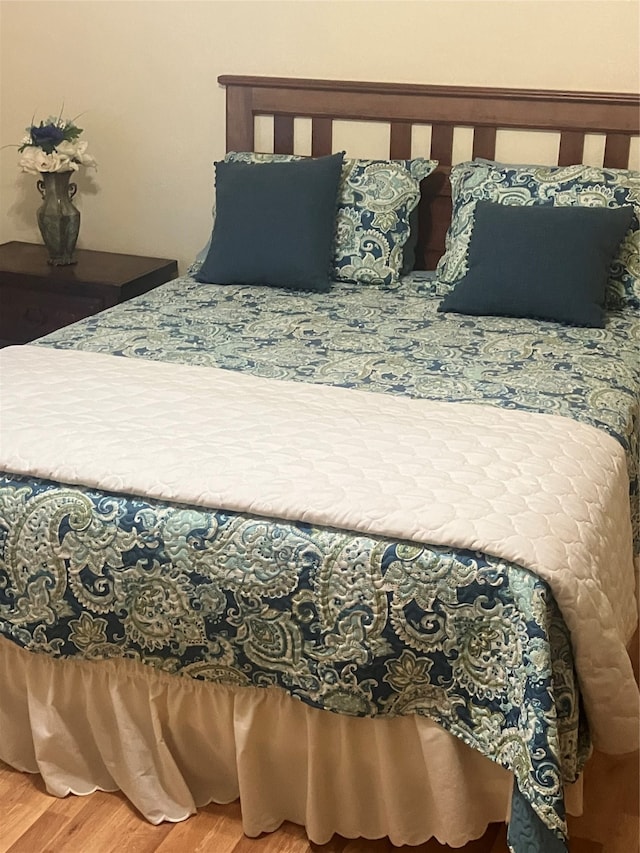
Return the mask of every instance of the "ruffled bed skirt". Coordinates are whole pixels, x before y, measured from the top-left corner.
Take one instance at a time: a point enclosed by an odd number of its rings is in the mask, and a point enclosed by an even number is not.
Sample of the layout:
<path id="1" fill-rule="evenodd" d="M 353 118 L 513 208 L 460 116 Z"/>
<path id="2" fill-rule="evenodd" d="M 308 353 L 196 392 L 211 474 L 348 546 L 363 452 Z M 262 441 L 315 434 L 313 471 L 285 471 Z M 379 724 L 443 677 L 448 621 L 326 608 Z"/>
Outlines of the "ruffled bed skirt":
<path id="1" fill-rule="evenodd" d="M 395 845 L 423 843 L 431 837 L 455 847 L 482 835 L 489 823 L 508 819 L 512 775 L 479 754 L 429 720 L 412 716 L 387 719 L 351 718 L 311 708 L 273 688 L 232 688 L 171 676 L 130 661 L 94 662 L 57 660 L 22 650 L 0 637 L 0 759 L 19 770 L 41 773 L 49 793 L 59 796 L 120 789 L 150 822 L 181 821 L 209 802 L 227 803 L 240 798 L 244 831 L 249 837 L 274 830 L 285 820 L 304 825 L 311 841 L 325 844 L 335 832 L 349 838 L 388 836 Z M 583 788 L 579 782 L 567 789 L 567 806 L 573 814 L 581 813 Z"/>

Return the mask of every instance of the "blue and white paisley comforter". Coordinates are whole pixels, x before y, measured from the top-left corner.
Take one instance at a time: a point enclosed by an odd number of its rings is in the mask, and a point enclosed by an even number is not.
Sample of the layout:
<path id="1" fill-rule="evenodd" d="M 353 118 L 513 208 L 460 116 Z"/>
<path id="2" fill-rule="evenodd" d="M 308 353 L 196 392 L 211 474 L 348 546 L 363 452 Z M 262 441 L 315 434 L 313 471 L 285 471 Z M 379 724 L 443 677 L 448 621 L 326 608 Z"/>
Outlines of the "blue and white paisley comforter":
<path id="1" fill-rule="evenodd" d="M 422 713 L 515 773 L 516 785 L 510 836 L 514 851 L 562 849 L 565 830 L 561 781 L 574 779 L 589 750 L 589 737 L 580 704 L 568 631 L 545 582 L 517 565 L 484 554 L 424 546 L 299 523 L 275 522 L 241 513 L 213 511 L 7 475 L 0 480 L 0 631 L 25 648 L 57 656 L 130 657 L 173 673 L 229 684 L 279 687 L 313 706 L 355 715 Z M 541 322 L 437 315 L 432 283 L 415 276 L 394 288 L 336 285 L 330 294 L 292 294 L 273 290 L 201 285 L 186 276 L 134 301 L 49 336 L 40 345 L 243 370 L 262 376 L 363 388 L 397 394 L 561 414 L 604 429 L 627 450 L 635 533 L 638 542 L 638 349 L 640 321 L 634 313 L 612 315 L 605 330 L 575 329 Z"/>

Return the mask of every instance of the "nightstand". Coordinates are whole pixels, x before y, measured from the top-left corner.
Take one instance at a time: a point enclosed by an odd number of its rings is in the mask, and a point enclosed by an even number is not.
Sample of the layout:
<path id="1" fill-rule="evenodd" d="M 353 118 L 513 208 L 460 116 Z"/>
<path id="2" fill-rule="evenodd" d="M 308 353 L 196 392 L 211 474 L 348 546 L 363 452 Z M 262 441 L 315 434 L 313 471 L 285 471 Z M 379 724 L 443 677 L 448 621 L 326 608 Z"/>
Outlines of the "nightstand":
<path id="1" fill-rule="evenodd" d="M 69 266 L 52 266 L 47 263 L 47 249 L 42 245 L 14 241 L 0 245 L 0 346 L 28 342 L 102 310 L 135 297 L 177 277 L 177 262 L 173 260 L 86 250 L 76 250 L 77 263 Z"/>

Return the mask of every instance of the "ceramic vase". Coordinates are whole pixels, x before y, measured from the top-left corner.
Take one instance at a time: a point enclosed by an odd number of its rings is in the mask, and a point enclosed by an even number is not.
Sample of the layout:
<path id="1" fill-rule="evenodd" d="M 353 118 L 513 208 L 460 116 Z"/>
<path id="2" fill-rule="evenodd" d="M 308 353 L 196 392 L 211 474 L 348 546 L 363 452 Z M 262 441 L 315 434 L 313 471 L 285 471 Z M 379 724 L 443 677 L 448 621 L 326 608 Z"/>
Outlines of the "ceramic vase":
<path id="1" fill-rule="evenodd" d="M 37 211 L 37 219 L 42 238 L 49 254 L 48 263 L 54 265 L 69 265 L 76 262 L 73 256 L 79 232 L 80 220 L 80 212 L 72 202 L 77 190 L 76 183 L 70 183 L 71 171 L 42 173 L 42 179 L 37 182 L 37 187 L 43 199 L 43 203 Z"/>

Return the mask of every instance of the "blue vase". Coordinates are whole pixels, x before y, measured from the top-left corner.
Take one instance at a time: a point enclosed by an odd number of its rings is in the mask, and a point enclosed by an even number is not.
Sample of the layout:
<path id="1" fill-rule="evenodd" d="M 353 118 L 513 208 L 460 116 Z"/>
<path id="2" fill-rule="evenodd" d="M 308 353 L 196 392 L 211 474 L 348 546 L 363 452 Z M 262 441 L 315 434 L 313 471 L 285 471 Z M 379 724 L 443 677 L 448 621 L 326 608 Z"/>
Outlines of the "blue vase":
<path id="1" fill-rule="evenodd" d="M 64 172 L 42 172 L 42 179 L 37 182 L 37 187 L 43 199 L 43 203 L 37 211 L 37 220 L 41 235 L 49 254 L 48 263 L 54 265 L 68 265 L 76 263 L 73 255 L 78 237 L 80 222 L 80 212 L 72 202 L 77 190 L 77 184 L 70 183 L 71 171 Z"/>

